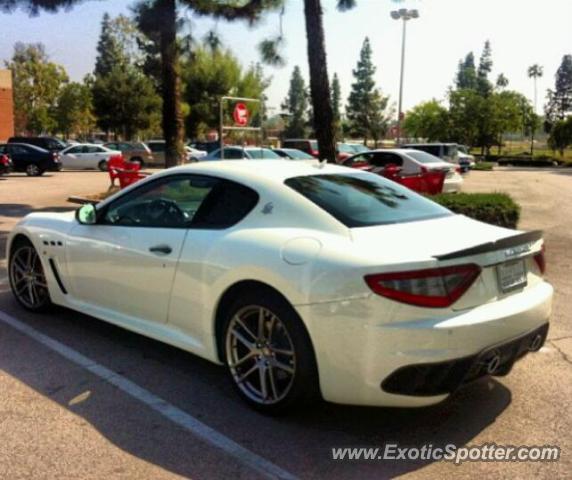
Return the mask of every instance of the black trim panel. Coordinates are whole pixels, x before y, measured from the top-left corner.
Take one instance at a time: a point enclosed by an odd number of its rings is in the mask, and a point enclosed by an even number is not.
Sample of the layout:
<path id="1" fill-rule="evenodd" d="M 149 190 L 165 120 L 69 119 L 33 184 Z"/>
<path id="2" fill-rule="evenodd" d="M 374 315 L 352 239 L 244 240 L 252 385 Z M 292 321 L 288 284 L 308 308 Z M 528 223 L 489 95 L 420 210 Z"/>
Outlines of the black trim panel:
<path id="1" fill-rule="evenodd" d="M 543 231 L 539 230 L 535 230 L 500 239 L 494 242 L 489 242 L 465 249 L 441 255 L 433 256 L 438 260 L 447 260 L 486 253 L 497 250 L 510 248 L 521 244 L 534 242 L 543 238 Z"/>

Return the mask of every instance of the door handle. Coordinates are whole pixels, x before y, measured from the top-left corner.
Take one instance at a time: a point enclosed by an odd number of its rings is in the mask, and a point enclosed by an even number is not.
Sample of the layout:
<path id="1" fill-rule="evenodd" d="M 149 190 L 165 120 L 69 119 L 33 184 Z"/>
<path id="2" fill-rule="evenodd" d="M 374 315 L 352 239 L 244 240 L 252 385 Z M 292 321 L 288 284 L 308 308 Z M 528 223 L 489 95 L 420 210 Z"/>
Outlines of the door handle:
<path id="1" fill-rule="evenodd" d="M 155 246 L 149 248 L 149 251 L 156 254 L 168 255 L 172 252 L 172 248 L 170 246 L 162 244 L 163 245 L 159 245 Z"/>

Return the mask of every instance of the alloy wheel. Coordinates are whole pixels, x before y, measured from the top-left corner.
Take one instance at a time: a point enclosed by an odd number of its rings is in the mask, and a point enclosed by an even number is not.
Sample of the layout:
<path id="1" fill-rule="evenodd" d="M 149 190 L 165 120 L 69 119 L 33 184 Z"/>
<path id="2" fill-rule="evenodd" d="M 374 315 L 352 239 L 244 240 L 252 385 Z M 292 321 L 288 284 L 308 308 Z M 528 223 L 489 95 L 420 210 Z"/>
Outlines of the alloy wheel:
<path id="1" fill-rule="evenodd" d="M 11 259 L 10 266 L 10 278 L 13 291 L 18 300 L 25 306 L 31 309 L 36 309 L 40 308 L 50 301 L 48 289 L 46 280 L 40 259 L 36 251 L 32 246 L 25 245 L 18 248 L 14 253 Z"/>
<path id="2" fill-rule="evenodd" d="M 226 360 L 235 383 L 242 393 L 251 400 L 261 405 L 269 405 L 278 403 L 286 397 L 292 386 L 296 373 L 296 354 L 292 340 L 285 325 L 278 316 L 268 309 L 260 306 L 251 305 L 240 309 L 231 319 L 227 329 L 226 338 Z"/>
<path id="3" fill-rule="evenodd" d="M 26 172 L 28 176 L 39 176 L 40 174 L 40 168 L 35 164 L 28 164 L 26 167 Z"/>

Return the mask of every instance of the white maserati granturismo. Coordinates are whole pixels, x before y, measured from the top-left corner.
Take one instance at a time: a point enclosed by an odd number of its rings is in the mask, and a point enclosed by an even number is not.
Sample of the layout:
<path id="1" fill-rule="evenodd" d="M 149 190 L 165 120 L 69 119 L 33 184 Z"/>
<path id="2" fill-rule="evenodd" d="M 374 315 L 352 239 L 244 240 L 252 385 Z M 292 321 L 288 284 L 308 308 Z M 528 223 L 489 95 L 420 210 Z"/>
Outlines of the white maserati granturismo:
<path id="1" fill-rule="evenodd" d="M 9 277 L 15 298 L 24 308 L 41 313 L 55 304 L 73 309 L 183 349 L 224 366 L 239 395 L 253 406 L 270 414 L 320 397 L 336 403 L 385 406 L 421 406 L 437 403 L 468 382 L 487 375 L 506 375 L 520 357 L 543 346 L 547 333 L 553 290 L 543 279 L 544 251 L 541 232 L 520 232 L 489 225 L 456 214 L 403 187 L 374 174 L 317 162 L 265 161 L 203 162 L 157 173 L 95 205 L 86 203 L 74 213 L 32 213 L 19 222 L 8 238 Z"/>

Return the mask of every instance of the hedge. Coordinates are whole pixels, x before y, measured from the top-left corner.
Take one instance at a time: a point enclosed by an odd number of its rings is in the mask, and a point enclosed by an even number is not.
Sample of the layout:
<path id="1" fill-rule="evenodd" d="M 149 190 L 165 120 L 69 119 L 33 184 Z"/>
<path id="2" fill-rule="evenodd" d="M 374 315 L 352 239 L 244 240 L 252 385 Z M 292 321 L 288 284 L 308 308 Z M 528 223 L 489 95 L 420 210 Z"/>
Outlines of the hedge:
<path id="1" fill-rule="evenodd" d="M 480 171 L 489 171 L 493 170 L 494 163 L 490 162 L 480 161 L 482 162 L 477 162 L 472 168 L 471 166 L 471 170 Z"/>
<path id="2" fill-rule="evenodd" d="M 502 193 L 451 193 L 435 195 L 429 198 L 456 213 L 465 215 L 471 218 L 488 223 L 508 228 L 516 228 L 520 215 L 520 207 L 509 195 Z"/>

